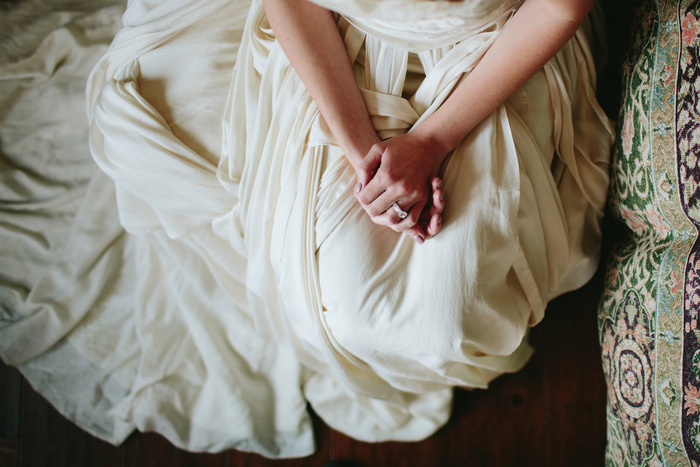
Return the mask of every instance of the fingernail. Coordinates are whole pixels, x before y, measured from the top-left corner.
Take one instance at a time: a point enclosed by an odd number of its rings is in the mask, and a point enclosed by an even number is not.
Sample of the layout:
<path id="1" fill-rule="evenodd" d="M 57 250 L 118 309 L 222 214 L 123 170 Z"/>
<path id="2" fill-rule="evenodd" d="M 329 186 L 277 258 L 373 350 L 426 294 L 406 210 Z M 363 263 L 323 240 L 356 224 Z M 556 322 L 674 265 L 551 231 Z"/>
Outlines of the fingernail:
<path id="1" fill-rule="evenodd" d="M 414 238 L 414 239 L 418 245 L 419 243 L 419 245 L 424 243 L 424 241 L 423 237 L 419 235 L 415 235 Z"/>
<path id="2" fill-rule="evenodd" d="M 437 182 L 437 188 L 442 188 L 442 183 L 440 179 Z"/>
<path id="3" fill-rule="evenodd" d="M 360 192 L 362 188 L 362 183 L 358 181 L 355 187 L 355 192 L 359 193 Z"/>
<path id="4" fill-rule="evenodd" d="M 442 219 L 440 215 L 437 220 L 437 223 L 440 224 L 442 223 Z"/>
<path id="5" fill-rule="evenodd" d="M 440 198 L 441 201 L 445 200 L 444 199 L 444 195 L 445 194 L 441 193 L 439 198 Z"/>

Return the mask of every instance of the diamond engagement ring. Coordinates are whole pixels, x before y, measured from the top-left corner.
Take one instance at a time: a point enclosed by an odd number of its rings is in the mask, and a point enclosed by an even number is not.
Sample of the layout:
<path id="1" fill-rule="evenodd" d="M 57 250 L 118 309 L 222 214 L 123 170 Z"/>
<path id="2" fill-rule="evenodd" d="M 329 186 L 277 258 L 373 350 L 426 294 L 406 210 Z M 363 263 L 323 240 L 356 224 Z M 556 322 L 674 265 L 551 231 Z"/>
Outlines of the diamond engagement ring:
<path id="1" fill-rule="evenodd" d="M 407 217 L 408 215 L 408 213 L 400 208 L 396 202 L 394 202 L 391 206 L 398 215 L 400 219 L 403 219 Z"/>

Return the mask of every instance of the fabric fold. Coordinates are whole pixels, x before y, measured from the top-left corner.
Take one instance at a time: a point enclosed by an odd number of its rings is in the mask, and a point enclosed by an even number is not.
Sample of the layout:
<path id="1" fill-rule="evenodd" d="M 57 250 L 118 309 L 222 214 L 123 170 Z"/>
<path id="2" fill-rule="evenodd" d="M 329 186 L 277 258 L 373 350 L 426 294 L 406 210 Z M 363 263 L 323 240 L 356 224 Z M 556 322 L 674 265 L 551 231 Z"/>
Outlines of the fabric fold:
<path id="1" fill-rule="evenodd" d="M 485 388 L 498 375 L 519 370 L 529 359 L 528 328 L 542 319 L 546 303 L 556 295 L 586 282 L 595 269 L 607 175 L 610 124 L 594 100 L 595 66 L 589 49 L 591 28 L 583 28 L 543 69 L 477 126 L 447 158 L 441 170 L 447 202 L 441 234 L 422 245 L 372 222 L 354 198 L 355 173 L 270 29 L 261 1 L 186 0 L 133 0 L 123 17 L 124 26 L 102 58 L 91 52 L 79 63 L 95 63 L 86 88 L 88 120 L 81 125 L 95 162 L 83 151 L 50 151 L 39 137 L 30 150 L 47 156 L 34 166 L 24 167 L 22 131 L 1 143 L 15 178 L 2 193 L 2 244 L 17 277 L 0 276 L 3 319 L 0 329 L 0 352 L 72 419 L 100 437 L 119 443 L 134 429 L 160 432 L 177 446 L 196 451 L 249 450 L 271 457 L 304 456 L 315 450 L 307 402 L 329 426 L 364 441 L 419 440 L 431 435 L 449 419 L 453 387 Z M 374 127 L 383 139 L 409 131 L 429 117 L 479 62 L 519 6 L 519 1 L 430 2 L 418 1 L 387 2 L 318 0 L 318 4 L 337 9 L 338 27 Z M 19 91 L 23 79 L 46 76 L 51 85 L 82 51 L 79 42 L 62 33 L 30 60 L 13 65 Z M 19 115 L 37 102 L 29 91 L 7 115 Z M 82 371 L 83 390 L 72 380 Z M 70 103 L 84 108 L 85 101 L 71 97 Z"/>

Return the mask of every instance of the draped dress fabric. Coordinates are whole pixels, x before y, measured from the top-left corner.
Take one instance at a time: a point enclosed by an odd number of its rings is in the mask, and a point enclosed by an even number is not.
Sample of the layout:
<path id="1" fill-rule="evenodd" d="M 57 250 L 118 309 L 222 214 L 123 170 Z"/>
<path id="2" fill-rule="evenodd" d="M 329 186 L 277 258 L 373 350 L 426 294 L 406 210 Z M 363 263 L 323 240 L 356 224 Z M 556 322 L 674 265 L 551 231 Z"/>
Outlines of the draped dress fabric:
<path id="1" fill-rule="evenodd" d="M 498 375 L 522 368 L 532 352 L 526 341 L 528 327 L 541 321 L 547 301 L 586 282 L 596 269 L 612 127 L 595 100 L 595 67 L 590 47 L 594 29 L 587 22 L 557 55 L 520 90 L 476 127 L 446 160 L 441 171 L 447 200 L 442 231 L 423 245 L 372 222 L 353 198 L 354 174 L 313 101 L 276 42 L 259 1 L 173 0 L 167 2 L 131 1 L 124 17 L 124 27 L 93 71 L 87 86 L 91 150 L 96 163 L 114 181 L 94 183 L 95 203 L 116 204 L 121 224 L 129 234 L 123 261 L 131 280 L 114 288 L 120 302 L 89 313 L 91 325 L 64 329 L 73 351 L 119 388 L 92 430 L 117 443 L 131 429 L 161 432 L 177 445 L 191 450 L 218 450 L 234 447 L 274 456 L 301 456 L 313 452 L 313 437 L 306 402 L 331 426 L 361 440 L 416 440 L 430 435 L 449 418 L 453 386 L 484 387 Z M 432 114 L 483 56 L 520 2 L 354 2 L 318 1 L 337 12 L 338 26 L 373 123 L 382 139 L 406 132 Z M 98 335 L 110 325 L 105 344 L 126 356 L 117 372 L 93 360 L 85 335 Z"/>

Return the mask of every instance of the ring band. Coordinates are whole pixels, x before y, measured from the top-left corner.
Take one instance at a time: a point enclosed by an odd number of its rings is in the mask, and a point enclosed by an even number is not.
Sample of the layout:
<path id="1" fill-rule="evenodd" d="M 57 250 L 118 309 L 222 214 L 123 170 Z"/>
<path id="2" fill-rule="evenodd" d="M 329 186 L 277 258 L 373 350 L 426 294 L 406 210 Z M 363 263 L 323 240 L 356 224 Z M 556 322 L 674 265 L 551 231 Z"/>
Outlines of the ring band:
<path id="1" fill-rule="evenodd" d="M 400 219 L 403 219 L 407 217 L 408 215 L 408 213 L 400 208 L 397 203 L 398 202 L 394 202 L 391 206 L 398 215 Z"/>

